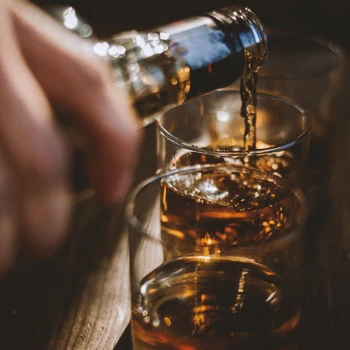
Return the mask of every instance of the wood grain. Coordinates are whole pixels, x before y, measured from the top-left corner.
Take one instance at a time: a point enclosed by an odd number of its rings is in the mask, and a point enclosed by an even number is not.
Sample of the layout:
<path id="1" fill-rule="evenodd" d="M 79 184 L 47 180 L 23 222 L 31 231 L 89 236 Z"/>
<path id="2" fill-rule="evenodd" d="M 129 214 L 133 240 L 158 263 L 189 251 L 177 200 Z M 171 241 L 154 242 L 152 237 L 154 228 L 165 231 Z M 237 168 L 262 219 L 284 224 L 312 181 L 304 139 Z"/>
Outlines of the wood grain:
<path id="1" fill-rule="evenodd" d="M 14 275 L 3 281 L 1 288 L 1 311 L 2 315 L 0 345 L 0 349 L 112 349 L 129 321 L 129 306 L 128 253 L 126 235 L 115 230 L 115 213 L 100 211 L 98 204 L 90 202 L 79 206 L 87 220 L 79 220 L 79 229 L 75 227 L 75 237 L 53 260 L 42 262 L 29 270 Z"/>

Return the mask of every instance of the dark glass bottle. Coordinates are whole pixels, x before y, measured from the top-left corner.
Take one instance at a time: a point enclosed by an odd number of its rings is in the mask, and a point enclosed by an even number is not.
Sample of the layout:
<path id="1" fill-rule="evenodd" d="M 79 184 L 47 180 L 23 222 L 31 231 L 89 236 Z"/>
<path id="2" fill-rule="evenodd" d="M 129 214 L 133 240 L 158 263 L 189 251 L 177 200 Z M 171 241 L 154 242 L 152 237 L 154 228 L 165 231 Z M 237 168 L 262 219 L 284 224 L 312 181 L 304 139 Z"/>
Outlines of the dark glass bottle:
<path id="1" fill-rule="evenodd" d="M 257 71 L 264 62 L 267 55 L 267 37 L 259 18 L 247 7 L 233 6 L 206 13 L 156 28 L 147 32 L 128 31 L 120 33 L 104 40 L 99 40 L 94 37 L 92 28 L 79 17 L 72 7 L 55 7 L 47 10 L 66 27 L 91 41 L 91 50 L 109 61 L 117 83 L 123 86 L 127 91 L 131 101 L 138 113 L 142 127 L 153 122 L 157 114 L 168 108 L 178 105 L 191 98 L 199 96 L 232 84 L 240 78 L 248 76 Z M 78 192 L 88 186 L 83 166 L 84 150 L 82 139 L 70 125 L 69 121 L 64 126 L 75 155 L 74 170 L 75 188 Z"/>
<path id="2" fill-rule="evenodd" d="M 232 6 L 196 16 L 156 28 L 148 32 L 129 31 L 115 35 L 105 41 L 93 39 L 91 27 L 81 20 L 72 8 L 57 7 L 50 10 L 66 27 L 77 32 L 81 36 L 88 37 L 95 42 L 91 49 L 97 54 L 103 56 L 109 60 L 113 68 L 113 73 L 116 77 L 116 81 L 125 86 L 144 126 L 154 120 L 155 114 L 168 107 L 180 104 L 186 100 L 232 84 L 239 78 L 256 70 L 264 63 L 267 53 L 267 43 L 266 36 L 263 26 L 258 18 L 250 9 L 239 6 Z"/>

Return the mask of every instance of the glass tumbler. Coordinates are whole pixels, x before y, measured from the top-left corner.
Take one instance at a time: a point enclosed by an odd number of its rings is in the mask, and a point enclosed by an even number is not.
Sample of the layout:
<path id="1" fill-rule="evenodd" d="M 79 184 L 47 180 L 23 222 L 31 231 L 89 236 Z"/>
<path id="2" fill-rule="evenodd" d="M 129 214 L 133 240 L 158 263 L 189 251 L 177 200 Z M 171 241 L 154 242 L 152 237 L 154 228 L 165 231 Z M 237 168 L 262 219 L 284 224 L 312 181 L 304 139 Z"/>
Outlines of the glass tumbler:
<path id="1" fill-rule="evenodd" d="M 303 195 L 299 190 L 279 176 L 255 170 L 223 163 L 200 165 L 162 172 L 138 185 L 131 193 L 126 204 L 126 219 L 129 231 L 131 294 L 132 308 L 132 337 L 134 350 L 169 350 L 294 349 L 298 341 L 298 327 L 300 316 L 301 285 L 300 280 L 303 267 L 303 225 L 305 213 Z"/>
<path id="2" fill-rule="evenodd" d="M 158 132 L 157 137 L 157 162 L 159 170 L 177 168 L 198 164 L 227 162 L 236 165 L 243 165 L 264 171 L 277 174 L 302 187 L 304 186 L 304 178 L 308 157 L 311 122 L 309 115 L 297 105 L 282 98 L 263 93 L 258 93 L 257 98 L 256 121 L 256 149 L 246 150 L 244 146 L 245 121 L 241 116 L 241 97 L 239 92 L 232 89 L 222 89 L 188 102 L 182 105 L 168 110 L 158 116 L 156 120 Z"/>

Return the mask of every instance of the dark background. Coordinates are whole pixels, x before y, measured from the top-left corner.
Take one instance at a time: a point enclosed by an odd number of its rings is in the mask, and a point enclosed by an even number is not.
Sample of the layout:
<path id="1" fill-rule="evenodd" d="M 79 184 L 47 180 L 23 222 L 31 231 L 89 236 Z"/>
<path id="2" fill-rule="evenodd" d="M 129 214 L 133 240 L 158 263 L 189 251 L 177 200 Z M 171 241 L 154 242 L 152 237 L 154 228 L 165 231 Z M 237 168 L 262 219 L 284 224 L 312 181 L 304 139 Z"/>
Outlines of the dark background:
<path id="1" fill-rule="evenodd" d="M 36 3 L 42 6 L 56 4 L 71 5 L 90 22 L 99 36 L 107 36 L 120 31 L 130 29 L 151 29 L 158 25 L 229 5 L 240 5 L 250 7 L 260 18 L 266 27 L 300 31 L 320 36 L 332 40 L 350 50 L 350 41 L 349 16 L 350 3 L 345 0 L 318 1 L 314 0 L 301 0 L 287 1 L 269 0 L 265 1 L 259 0 L 152 0 L 100 0 L 96 1 L 86 0 L 72 0 L 60 3 L 56 0 L 35 0 Z"/>

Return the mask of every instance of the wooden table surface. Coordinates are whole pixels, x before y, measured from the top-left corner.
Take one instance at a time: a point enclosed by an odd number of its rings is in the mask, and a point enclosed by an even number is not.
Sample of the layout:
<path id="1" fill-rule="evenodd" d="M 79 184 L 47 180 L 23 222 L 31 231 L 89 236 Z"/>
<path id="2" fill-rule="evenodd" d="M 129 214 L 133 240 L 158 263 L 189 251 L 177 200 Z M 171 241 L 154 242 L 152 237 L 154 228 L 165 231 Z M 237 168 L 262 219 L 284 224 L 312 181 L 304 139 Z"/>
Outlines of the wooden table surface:
<path id="1" fill-rule="evenodd" d="M 0 350 L 20 349 L 26 350 L 39 349 L 86 350 L 93 349 L 112 350 L 129 323 L 130 312 L 129 295 L 129 265 L 126 232 L 123 221 L 123 205 L 113 208 L 105 208 L 95 197 L 76 204 L 69 237 L 65 245 L 51 258 L 8 276 L 0 282 Z M 141 147 L 139 166 L 135 173 L 135 184 L 155 172 L 155 126 L 151 125 L 145 131 L 144 147 Z"/>
<path id="2" fill-rule="evenodd" d="M 52 257 L 6 277 L 0 283 L 0 350 L 22 349 L 27 350 L 113 350 L 129 350 L 129 329 L 124 332 L 129 322 L 129 292 L 127 242 L 123 220 L 123 208 L 104 208 L 96 199 L 92 198 L 76 205 L 71 233 L 65 245 Z M 350 185 L 350 91 L 349 74 L 344 75 L 345 88 L 341 94 L 338 90 L 334 103 L 339 110 L 334 116 L 336 123 L 336 136 L 333 143 L 336 152 L 332 169 L 332 181 L 324 185 L 316 200 L 313 212 L 308 221 L 307 261 L 303 286 L 304 304 L 302 322 L 302 349 L 350 349 Z M 142 149 L 139 168 L 136 172 L 135 183 L 150 175 L 155 171 L 155 127 L 151 126 L 146 129 L 145 145 Z"/>

